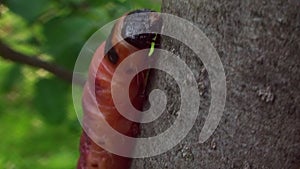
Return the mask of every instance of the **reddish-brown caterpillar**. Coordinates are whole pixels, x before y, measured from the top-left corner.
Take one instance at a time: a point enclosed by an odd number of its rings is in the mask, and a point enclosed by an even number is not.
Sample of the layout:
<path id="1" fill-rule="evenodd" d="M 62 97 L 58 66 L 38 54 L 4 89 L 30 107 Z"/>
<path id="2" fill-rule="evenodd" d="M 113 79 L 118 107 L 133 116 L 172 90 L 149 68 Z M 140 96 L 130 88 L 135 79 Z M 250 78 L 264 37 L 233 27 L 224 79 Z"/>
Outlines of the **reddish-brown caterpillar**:
<path id="1" fill-rule="evenodd" d="M 94 76 L 93 82 L 95 89 L 91 90 L 89 83 L 86 83 L 83 95 L 83 108 L 84 112 L 83 121 L 83 125 L 88 124 L 91 126 L 100 126 L 99 121 L 95 121 L 94 118 L 95 114 L 90 111 L 89 104 L 91 95 L 91 91 L 95 92 L 98 107 L 102 114 L 103 119 L 109 123 L 109 125 L 119 132 L 127 136 L 136 137 L 139 132 L 139 124 L 131 121 L 122 116 L 115 107 L 111 93 L 111 80 L 116 68 L 126 57 L 135 52 L 142 49 L 159 47 L 160 43 L 160 36 L 152 33 L 139 33 L 142 32 L 156 32 L 160 31 L 162 24 L 160 17 L 155 13 L 153 13 L 149 10 L 137 10 L 124 15 L 115 25 L 108 38 L 97 50 L 90 65 L 89 78 Z M 131 159 L 129 158 L 119 156 L 108 152 L 99 146 L 84 132 L 82 133 L 80 144 L 80 156 L 77 168 L 80 169 L 126 169 L 130 168 Z M 146 75 L 146 71 L 139 72 L 131 82 L 129 89 L 129 97 L 133 106 L 137 109 L 141 110 L 145 99 L 144 93 L 147 81 Z M 95 65 L 97 58 L 105 56 L 99 65 Z M 120 81 L 127 80 L 125 75 L 124 79 L 120 79 Z M 141 15 L 130 15 L 132 14 L 143 14 Z M 151 55 L 154 52 L 150 50 Z"/>

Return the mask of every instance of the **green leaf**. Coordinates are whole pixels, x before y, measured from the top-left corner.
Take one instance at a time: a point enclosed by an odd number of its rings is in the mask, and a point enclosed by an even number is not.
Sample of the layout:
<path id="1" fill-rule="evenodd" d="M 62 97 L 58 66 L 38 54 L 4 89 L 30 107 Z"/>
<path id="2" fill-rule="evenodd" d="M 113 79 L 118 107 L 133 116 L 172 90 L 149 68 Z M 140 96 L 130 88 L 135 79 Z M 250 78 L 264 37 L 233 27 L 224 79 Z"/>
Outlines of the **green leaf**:
<path id="1" fill-rule="evenodd" d="M 61 0 L 61 1 L 69 3 L 74 3 L 78 4 L 83 2 L 85 0 Z"/>
<path id="2" fill-rule="evenodd" d="M 48 53 L 52 55 L 58 63 L 60 63 L 67 67 L 72 68 L 73 65 L 78 55 L 80 50 L 85 42 L 88 38 L 92 29 L 94 29 L 93 25 L 87 18 L 76 16 L 71 17 L 57 18 L 51 20 L 45 24 L 44 29 L 44 33 L 46 37 L 46 41 L 44 47 Z"/>
<path id="3" fill-rule="evenodd" d="M 79 133 L 81 130 L 82 129 L 80 124 L 77 118 L 73 120 L 69 120 L 68 123 L 68 128 L 71 132 L 75 133 Z"/>
<path id="4" fill-rule="evenodd" d="M 92 6 L 101 6 L 109 2 L 105 0 L 85 0 Z"/>
<path id="5" fill-rule="evenodd" d="M 52 79 L 42 79 L 36 83 L 35 89 L 34 104 L 38 111 L 45 121 L 51 124 L 59 124 L 65 121 L 67 116 L 68 96 L 68 85 L 59 80 L 55 78 L 50 78 Z"/>
<path id="6" fill-rule="evenodd" d="M 26 19 L 27 21 L 32 22 L 38 18 L 49 6 L 50 2 L 50 0 L 32 0 L 28 1 L 24 0 L 4 0 L 4 3 L 10 10 Z"/>
<path id="7" fill-rule="evenodd" d="M 12 88 L 18 84 L 20 84 L 23 76 L 22 75 L 21 70 L 21 66 L 19 64 L 15 64 L 17 65 L 12 66 L 8 72 L 5 76 L 3 80 L 2 86 L 1 87 L 1 91 L 5 92 L 9 92 Z"/>

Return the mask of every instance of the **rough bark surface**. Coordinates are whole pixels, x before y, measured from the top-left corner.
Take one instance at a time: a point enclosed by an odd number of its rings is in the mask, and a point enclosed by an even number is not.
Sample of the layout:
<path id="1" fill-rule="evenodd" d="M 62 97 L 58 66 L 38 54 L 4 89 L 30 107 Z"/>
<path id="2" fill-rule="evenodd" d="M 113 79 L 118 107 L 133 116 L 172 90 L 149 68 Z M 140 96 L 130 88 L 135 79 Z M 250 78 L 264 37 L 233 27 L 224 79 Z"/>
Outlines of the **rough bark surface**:
<path id="1" fill-rule="evenodd" d="M 217 50 L 224 66 L 227 80 L 227 100 L 225 109 L 222 119 L 213 135 L 203 144 L 198 143 L 198 137 L 206 117 L 210 102 L 210 85 L 206 72 L 201 63 L 188 48 L 171 40 L 164 40 L 164 47 L 180 55 L 183 60 L 189 65 L 197 79 L 201 100 L 198 118 L 193 128 L 184 140 L 170 151 L 155 157 L 133 160 L 132 169 L 181 168 L 193 168 L 215 169 L 236 168 L 251 169 L 255 168 L 270 169 L 300 169 L 300 163 L 300 55 L 300 0 L 274 0 L 270 1 L 256 0 L 233 0 L 229 1 L 217 0 L 212 1 L 204 0 L 163 0 L 162 12 L 170 13 L 187 19 L 199 27 L 208 37 Z M 163 131 L 170 126 L 176 117 L 176 112 L 180 104 L 180 97 L 176 83 L 173 79 L 162 72 L 155 72 L 152 77 L 151 88 L 160 88 L 166 90 L 168 97 L 168 103 L 167 110 L 159 120 L 142 126 L 142 136 L 152 136 Z"/>

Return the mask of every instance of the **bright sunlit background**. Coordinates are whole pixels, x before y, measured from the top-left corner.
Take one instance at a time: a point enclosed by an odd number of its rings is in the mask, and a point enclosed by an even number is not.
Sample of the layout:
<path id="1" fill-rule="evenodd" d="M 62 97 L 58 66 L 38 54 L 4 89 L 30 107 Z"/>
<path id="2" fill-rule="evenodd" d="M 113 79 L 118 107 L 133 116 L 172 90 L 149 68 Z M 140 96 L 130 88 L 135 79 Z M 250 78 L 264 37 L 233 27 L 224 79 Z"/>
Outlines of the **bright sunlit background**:
<path id="1" fill-rule="evenodd" d="M 73 106 L 71 95 L 71 84 L 64 81 L 43 70 L 5 60 L 0 57 L 0 167 L 6 169 L 68 169 L 75 168 L 77 160 L 79 154 L 78 149 L 79 139 L 81 131 Z M 160 11 L 160 1 L 156 0 L 112 0 L 108 1 L 100 0 L 33 0 L 29 1 L 23 0 L 4 0 L 0 6 L 0 41 L 10 48 L 23 54 L 39 58 L 46 61 L 54 63 L 71 70 L 81 48 L 90 35 L 103 25 L 119 17 L 129 11 L 139 8 L 147 8 Z"/>

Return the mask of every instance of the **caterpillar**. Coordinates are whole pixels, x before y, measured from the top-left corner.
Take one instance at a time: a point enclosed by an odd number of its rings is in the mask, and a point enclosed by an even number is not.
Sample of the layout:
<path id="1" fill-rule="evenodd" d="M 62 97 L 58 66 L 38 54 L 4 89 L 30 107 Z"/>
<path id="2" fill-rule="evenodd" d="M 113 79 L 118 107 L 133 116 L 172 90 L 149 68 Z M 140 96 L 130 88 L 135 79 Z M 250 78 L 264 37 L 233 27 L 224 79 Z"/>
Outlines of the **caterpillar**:
<path id="1" fill-rule="evenodd" d="M 87 122 L 89 126 L 94 126 L 101 127 L 101 122 L 94 119 L 100 118 L 108 123 L 114 129 L 124 135 L 132 137 L 136 137 L 139 133 L 139 124 L 131 121 L 122 116 L 116 109 L 112 98 L 111 89 L 111 85 L 112 77 L 117 67 L 126 57 L 135 52 L 142 49 L 150 49 L 149 55 L 153 55 L 153 49 L 160 47 L 160 35 L 152 33 L 144 33 L 136 34 L 140 32 L 159 32 L 162 25 L 161 19 L 157 13 L 147 9 L 131 11 L 120 18 L 115 24 L 108 38 L 99 46 L 94 55 L 90 65 L 88 79 L 84 87 L 82 102 L 84 115 L 83 116 L 83 128 Z M 131 159 L 113 154 L 98 146 L 88 135 L 85 130 L 81 135 L 80 144 L 80 156 L 77 165 L 77 169 L 130 169 Z M 145 90 L 147 82 L 147 70 L 141 72 L 137 72 L 137 74 L 131 82 L 129 89 L 129 97 L 133 106 L 140 111 L 145 100 Z M 94 95 L 97 101 L 97 106 L 101 112 L 101 116 L 94 113 L 95 108 L 91 103 L 91 92 L 95 92 Z M 118 79 L 121 88 L 122 81 L 127 80 L 125 75 L 122 79 Z M 95 64 L 99 58 L 103 57 L 99 65 Z M 91 86 L 94 86 L 94 90 L 91 90 Z M 133 14 L 143 14 L 141 15 L 131 15 Z"/>

